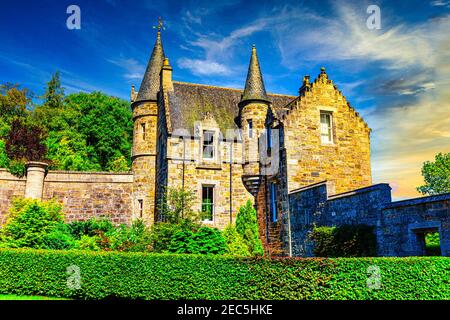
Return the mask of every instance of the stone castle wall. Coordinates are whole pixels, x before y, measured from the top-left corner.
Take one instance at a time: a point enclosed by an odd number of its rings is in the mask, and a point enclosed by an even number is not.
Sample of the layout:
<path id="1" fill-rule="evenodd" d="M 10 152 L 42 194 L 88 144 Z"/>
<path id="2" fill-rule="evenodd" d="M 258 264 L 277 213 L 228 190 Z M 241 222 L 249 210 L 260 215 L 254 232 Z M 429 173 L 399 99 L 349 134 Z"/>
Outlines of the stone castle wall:
<path id="1" fill-rule="evenodd" d="M 304 92 L 287 107 L 288 111 L 284 118 L 285 147 L 287 152 L 287 161 L 288 187 L 290 191 L 315 183 L 326 180 L 334 182 L 336 193 L 339 193 L 371 185 L 370 148 L 370 129 L 355 110 L 351 108 L 345 98 L 334 86 L 324 72 L 312 85 L 310 90 Z M 333 143 L 326 144 L 321 142 L 320 123 L 320 111 L 332 113 L 333 122 L 332 129 Z"/>
<path id="2" fill-rule="evenodd" d="M 252 195 L 246 190 L 242 181 L 243 169 L 241 160 L 242 148 L 242 143 L 237 142 L 219 141 L 219 151 L 218 160 L 211 162 L 205 162 L 200 159 L 200 154 L 201 143 L 199 139 L 193 139 L 189 138 L 185 139 L 186 149 L 194 152 L 185 155 L 185 160 L 183 165 L 183 140 L 175 137 L 169 137 L 167 145 L 168 149 L 166 161 L 167 170 L 165 170 L 167 187 L 172 187 L 181 188 L 184 179 L 185 190 L 190 190 L 195 196 L 192 209 L 195 211 L 201 211 L 202 189 L 202 185 L 214 186 L 214 220 L 208 225 L 223 229 L 231 222 L 235 222 L 237 212 L 241 206 L 245 205 L 247 200 L 253 200 Z M 229 150 L 230 143 L 233 145 L 233 158 L 238 162 L 230 164 L 227 160 L 230 157 Z"/>
<path id="3" fill-rule="evenodd" d="M 67 221 L 84 220 L 94 217 L 107 216 L 115 223 L 130 223 L 132 216 L 132 203 L 131 199 L 133 178 L 132 174 L 128 173 L 81 172 L 57 171 L 49 171 L 45 177 L 43 185 L 43 200 L 54 199 L 63 203 L 64 207 L 63 210 Z M 18 178 L 12 175 L 4 169 L 0 169 L 0 222 L 4 224 L 12 198 L 24 196 L 27 181 L 26 177 L 22 178 Z"/>
<path id="4" fill-rule="evenodd" d="M 328 182 L 323 182 L 295 190 L 289 194 L 293 256 L 313 256 L 314 243 L 307 236 L 314 226 L 338 226 L 348 224 L 362 224 L 373 226 L 377 241 L 377 256 L 400 256 L 425 255 L 424 242 L 424 232 L 438 231 L 440 235 L 442 255 L 450 256 L 450 194 L 441 195 L 395 202 L 391 202 L 390 186 L 386 184 L 379 184 L 340 194 L 332 194 L 333 186 Z"/>

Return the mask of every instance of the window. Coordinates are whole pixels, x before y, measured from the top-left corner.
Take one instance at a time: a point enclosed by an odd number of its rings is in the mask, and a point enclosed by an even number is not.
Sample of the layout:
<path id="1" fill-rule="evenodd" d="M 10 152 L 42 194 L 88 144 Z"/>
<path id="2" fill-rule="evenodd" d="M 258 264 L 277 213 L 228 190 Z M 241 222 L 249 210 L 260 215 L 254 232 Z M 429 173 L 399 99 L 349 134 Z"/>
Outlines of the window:
<path id="1" fill-rule="evenodd" d="M 276 222 L 277 220 L 277 185 L 273 183 L 271 183 L 270 186 L 270 199 L 271 217 L 271 222 Z"/>
<path id="2" fill-rule="evenodd" d="M 266 129 L 267 135 L 267 146 L 268 150 L 271 150 L 272 148 L 272 128 L 269 126 L 267 126 L 267 131 Z"/>
<path id="3" fill-rule="evenodd" d="M 141 125 L 142 139 L 145 140 L 146 138 L 146 125 L 145 123 L 141 123 Z"/>
<path id="4" fill-rule="evenodd" d="M 206 185 L 202 186 L 202 210 L 203 216 L 205 221 L 213 221 L 214 211 L 214 186 L 204 186 Z"/>
<path id="5" fill-rule="evenodd" d="M 214 131 L 206 130 L 204 131 L 203 132 L 203 159 L 213 159 L 214 157 Z"/>
<path id="6" fill-rule="evenodd" d="M 253 138 L 253 123 L 251 119 L 249 119 L 247 120 L 248 128 L 248 136 L 249 138 Z"/>
<path id="7" fill-rule="evenodd" d="M 139 217 L 142 218 L 143 216 L 143 201 L 144 200 L 140 199 L 138 201 Z"/>
<path id="8" fill-rule="evenodd" d="M 324 143 L 333 143 L 333 139 L 332 124 L 333 126 L 332 119 L 332 113 L 330 112 L 321 112 L 320 114 L 321 128 L 321 142 Z"/>

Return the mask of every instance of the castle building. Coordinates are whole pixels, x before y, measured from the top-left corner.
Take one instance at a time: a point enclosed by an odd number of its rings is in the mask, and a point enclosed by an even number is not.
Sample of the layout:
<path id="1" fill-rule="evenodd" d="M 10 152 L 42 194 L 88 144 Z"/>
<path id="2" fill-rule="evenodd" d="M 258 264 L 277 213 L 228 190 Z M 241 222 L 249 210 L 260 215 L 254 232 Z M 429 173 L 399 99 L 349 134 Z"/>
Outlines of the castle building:
<path id="1" fill-rule="evenodd" d="M 371 185 L 370 150 L 370 129 L 329 78 L 323 67 L 315 82 L 310 83 L 309 76 L 305 76 L 297 96 L 267 93 L 255 45 L 251 50 L 250 62 L 244 90 L 172 81 L 173 70 L 164 51 L 159 30 L 156 41 L 138 93 L 132 89 L 131 97 L 134 123 L 133 159 L 133 207 L 135 216 L 143 217 L 150 222 L 160 219 L 158 212 L 159 203 L 168 188 L 183 188 L 195 194 L 194 209 L 206 213 L 204 222 L 214 227 L 223 228 L 234 221 L 238 209 L 248 200 L 255 201 L 262 221 L 268 216 L 269 230 L 279 232 L 281 215 L 288 211 L 287 196 L 289 191 L 317 182 L 326 180 L 334 182 L 335 192 L 342 192 Z"/>
<path id="2" fill-rule="evenodd" d="M 234 222 L 239 209 L 250 199 L 256 208 L 260 235 L 267 256 L 314 256 L 314 246 L 308 235 L 315 225 L 336 226 L 347 224 L 365 224 L 373 227 L 377 240 L 377 254 L 381 256 L 425 255 L 425 233 L 436 231 L 440 233 L 442 255 L 450 255 L 450 194 L 392 202 L 389 184 L 371 185 L 370 148 L 370 128 L 333 83 L 323 67 L 314 82 L 308 76 L 304 76 L 297 95 L 267 93 L 255 45 L 251 49 L 249 68 L 243 90 L 199 84 L 172 81 L 173 70 L 165 53 L 159 26 L 155 43 L 139 90 L 131 89 L 131 105 L 134 125 L 132 155 L 132 171 L 124 173 L 48 171 L 45 163 L 28 162 L 26 177 L 19 178 L 0 168 L 0 225 L 4 223 L 13 197 L 23 196 L 45 200 L 56 199 L 63 202 L 66 221 L 84 220 L 94 217 L 108 217 L 115 223 L 129 223 L 138 217 L 150 225 L 165 218 L 161 209 L 165 204 L 167 190 L 174 188 L 193 193 L 193 211 L 202 212 L 203 224 L 221 229 Z"/>

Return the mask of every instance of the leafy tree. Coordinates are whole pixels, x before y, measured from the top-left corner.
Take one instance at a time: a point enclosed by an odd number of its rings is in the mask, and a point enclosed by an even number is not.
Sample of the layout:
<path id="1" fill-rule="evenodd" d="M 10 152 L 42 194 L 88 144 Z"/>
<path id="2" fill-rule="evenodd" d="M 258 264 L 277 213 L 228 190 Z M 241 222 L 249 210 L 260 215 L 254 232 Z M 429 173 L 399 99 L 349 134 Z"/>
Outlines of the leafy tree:
<path id="1" fill-rule="evenodd" d="M 259 237 L 257 218 L 257 213 L 250 200 L 248 200 L 245 206 L 240 207 L 236 220 L 236 227 L 237 231 L 242 237 L 251 255 L 263 255 L 263 250 L 262 243 Z"/>
<path id="2" fill-rule="evenodd" d="M 9 161 L 8 157 L 6 153 L 6 149 L 5 142 L 2 140 L 0 140 L 0 168 L 5 168 L 9 166 Z"/>
<path id="3" fill-rule="evenodd" d="M 51 79 L 48 83 L 44 95 L 42 96 L 43 104 L 35 109 L 34 116 L 40 124 L 44 126 L 50 130 L 58 129 L 59 114 L 63 111 L 64 107 L 64 98 L 65 100 L 64 89 L 61 85 L 60 76 L 58 71 L 54 74 L 53 74 Z"/>
<path id="4" fill-rule="evenodd" d="M 187 222 L 198 223 L 200 218 L 200 214 L 195 212 L 192 208 L 195 195 L 192 191 L 180 188 L 168 187 L 163 194 L 159 204 L 158 205 L 158 211 L 160 216 L 162 220 L 172 223 L 179 224 L 177 223 Z"/>
<path id="5" fill-rule="evenodd" d="M 425 184 L 417 188 L 419 192 L 425 195 L 434 195 L 439 194 L 446 193 L 450 192 L 450 153 L 438 153 L 435 157 L 435 162 L 425 161 L 422 168 L 422 174 L 425 180 Z"/>
<path id="6" fill-rule="evenodd" d="M 0 115 L 1 123 L 0 128 L 3 128 L 0 132 L 0 135 L 4 135 L 6 133 L 4 128 L 3 127 L 11 122 L 13 118 L 21 118 L 27 116 L 28 113 L 27 108 L 31 102 L 31 96 L 30 92 L 26 89 L 20 89 L 19 85 L 7 83 L 0 85 Z"/>
<path id="7" fill-rule="evenodd" d="M 28 122 L 20 118 L 16 118 L 12 122 L 10 131 L 6 138 L 6 144 L 5 148 L 7 157 L 12 161 L 8 164 L 13 167 L 12 173 L 20 174 L 20 170 L 14 170 L 14 168 L 20 167 L 22 171 L 25 161 L 40 161 L 44 160 L 47 149 L 43 142 L 47 133 L 39 126 Z"/>
<path id="8" fill-rule="evenodd" d="M 99 92 L 88 94 L 82 93 L 69 95 L 66 99 L 66 108 L 70 109 L 77 110 L 81 116 L 76 119 L 76 123 L 74 129 L 82 135 L 86 142 L 86 146 L 89 157 L 93 163 L 98 163 L 103 170 L 108 170 L 114 161 L 121 156 L 130 159 L 132 139 L 132 129 L 133 131 L 132 117 L 128 102 L 117 98 L 107 96 Z"/>

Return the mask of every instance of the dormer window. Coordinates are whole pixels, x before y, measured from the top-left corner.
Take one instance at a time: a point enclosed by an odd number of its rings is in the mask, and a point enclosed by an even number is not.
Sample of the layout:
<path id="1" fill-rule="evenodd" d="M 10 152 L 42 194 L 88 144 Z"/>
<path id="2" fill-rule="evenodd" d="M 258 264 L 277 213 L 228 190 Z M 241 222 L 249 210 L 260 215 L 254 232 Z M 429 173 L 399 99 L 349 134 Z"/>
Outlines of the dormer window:
<path id="1" fill-rule="evenodd" d="M 333 142 L 333 122 L 332 113 L 330 112 L 321 111 L 320 115 L 321 129 L 321 142 L 324 144 L 332 144 Z"/>
<path id="2" fill-rule="evenodd" d="M 206 160 L 214 159 L 215 154 L 214 149 L 214 136 L 215 132 L 210 130 L 204 130 L 203 133 L 203 159 L 208 159 Z"/>

